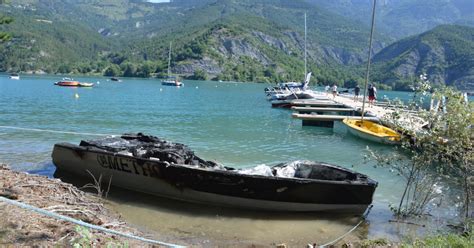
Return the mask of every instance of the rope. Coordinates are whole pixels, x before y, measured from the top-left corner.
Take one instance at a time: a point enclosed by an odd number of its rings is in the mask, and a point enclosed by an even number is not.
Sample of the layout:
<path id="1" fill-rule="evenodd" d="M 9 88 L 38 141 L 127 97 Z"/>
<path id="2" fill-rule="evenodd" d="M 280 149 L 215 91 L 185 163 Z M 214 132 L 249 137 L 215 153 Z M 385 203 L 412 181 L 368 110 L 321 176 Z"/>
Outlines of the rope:
<path id="1" fill-rule="evenodd" d="M 23 208 L 29 210 L 36 212 L 40 214 L 55 218 L 61 220 L 67 221 L 79 225 L 104 232 L 113 234 L 149 243 L 175 248 L 181 248 L 186 246 L 183 246 L 145 238 L 109 229 L 99 226 L 90 224 L 73 218 L 61 215 L 39 208 L 20 202 L 13 200 L 0 196 L 0 201 Z"/>
<path id="2" fill-rule="evenodd" d="M 106 134 L 88 133 L 84 133 L 68 131 L 64 131 L 52 130 L 44 129 L 28 128 L 9 126 L 0 126 L 0 128 L 9 129 L 23 130 L 30 131 L 42 132 L 59 133 L 66 134 L 83 135 L 102 136 L 109 136 L 113 134 Z"/>
<path id="3" fill-rule="evenodd" d="M 347 232 L 341 236 L 332 241 L 329 242 L 320 246 L 319 247 L 319 248 L 323 248 L 336 243 L 345 237 L 359 227 L 366 219 L 366 218 L 370 212 L 371 208 L 372 210 L 373 205 L 370 205 L 368 209 L 367 209 L 365 214 L 362 216 L 360 221 L 352 228 Z"/>
<path id="4" fill-rule="evenodd" d="M 151 243 L 158 244 L 170 247 L 185 247 L 181 246 L 144 238 L 136 236 L 130 234 L 122 233 L 117 231 L 94 225 L 78 220 L 65 216 L 54 213 L 29 205 L 19 202 L 8 199 L 0 196 L 0 200 L 10 204 L 34 211 L 41 214 L 49 216 L 55 218 L 67 221 L 80 225 L 105 232 L 114 234 L 133 239 L 139 240 L 145 242 Z M 43 132 L 59 133 L 79 135 L 108 136 L 112 134 L 105 134 L 83 133 L 78 132 L 62 131 L 42 129 L 27 128 L 8 126 L 0 126 L 0 128 L 12 129 L 32 131 Z M 347 232 L 333 241 L 327 243 L 318 247 L 323 248 L 335 243 L 342 239 L 356 229 L 364 222 L 372 207 L 372 204 L 367 210 L 365 214 L 361 217 L 361 221 L 352 228 Z"/>

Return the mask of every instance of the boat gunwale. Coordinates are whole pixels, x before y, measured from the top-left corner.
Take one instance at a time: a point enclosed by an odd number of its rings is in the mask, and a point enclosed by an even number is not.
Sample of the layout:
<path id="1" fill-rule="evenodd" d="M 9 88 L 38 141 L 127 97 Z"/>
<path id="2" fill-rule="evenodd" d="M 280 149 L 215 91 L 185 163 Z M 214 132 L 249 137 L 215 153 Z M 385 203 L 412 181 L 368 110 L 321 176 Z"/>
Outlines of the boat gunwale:
<path id="1" fill-rule="evenodd" d="M 357 186 L 370 186 L 377 187 L 379 183 L 368 176 L 364 174 L 356 172 L 346 168 L 322 162 L 313 161 L 322 164 L 327 167 L 344 171 L 352 174 L 359 178 L 358 175 L 365 179 L 365 181 L 357 180 L 348 180 L 338 181 L 334 180 L 312 179 L 305 178 L 268 176 L 236 173 L 237 169 L 233 168 L 235 170 L 210 170 L 207 168 L 195 167 L 187 165 L 169 163 L 169 164 L 160 161 L 144 158 L 139 158 L 118 153 L 106 151 L 99 148 L 91 147 L 85 147 L 65 142 L 66 143 L 56 143 L 53 147 L 57 146 L 74 150 L 79 150 L 91 152 L 132 159 L 154 163 L 162 166 L 171 167 L 182 168 L 216 174 L 222 174 L 226 175 L 247 177 L 257 179 L 261 179 L 281 181 L 291 181 L 304 184 L 318 183 Z"/>
<path id="2" fill-rule="evenodd" d="M 347 126 L 351 128 L 362 132 L 368 134 L 373 135 L 380 138 L 396 138 L 401 136 L 395 131 L 393 131 L 397 134 L 392 135 L 385 133 L 384 132 L 382 136 L 380 133 L 376 133 L 360 127 L 356 125 L 351 123 L 352 122 L 356 122 L 361 120 L 352 120 L 347 118 L 342 121 Z M 391 129 L 382 125 L 381 126 L 384 128 Z M 377 124 L 379 125 L 381 124 Z M 392 141 L 391 139 L 390 141 Z"/>

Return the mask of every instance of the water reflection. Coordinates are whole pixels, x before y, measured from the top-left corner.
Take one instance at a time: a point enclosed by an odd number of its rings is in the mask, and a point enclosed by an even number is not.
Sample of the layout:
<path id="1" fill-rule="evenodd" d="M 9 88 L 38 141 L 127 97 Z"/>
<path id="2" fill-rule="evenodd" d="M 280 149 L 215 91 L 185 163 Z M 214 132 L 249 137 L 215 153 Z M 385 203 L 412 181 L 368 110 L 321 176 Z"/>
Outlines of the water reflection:
<path id="1" fill-rule="evenodd" d="M 178 201 L 127 190 L 112 186 L 107 197 L 107 205 L 121 214 L 126 221 L 144 231 L 153 234 L 153 238 L 169 242 L 187 245 L 237 247 L 256 245 L 261 246 L 268 246 L 283 243 L 293 247 L 302 247 L 310 243 L 322 244 L 331 241 L 344 234 L 361 220 L 360 216 L 343 214 L 313 213 L 286 213 L 236 209 L 226 207 L 212 206 Z M 80 187 L 94 179 L 72 177 L 66 174 L 56 174 L 54 176 Z M 368 225 L 362 225 L 357 231 L 348 235 L 349 239 L 365 238 L 368 233 Z"/>
<path id="2" fill-rule="evenodd" d="M 241 246 L 246 244 L 263 245 L 269 245 L 283 243 L 295 247 L 302 247 L 309 243 L 323 244 L 343 234 L 360 221 L 359 217 L 355 216 L 315 213 L 277 213 L 234 209 L 183 202 L 120 190 L 114 189 L 113 193 L 109 195 L 110 206 L 121 213 L 124 218 L 132 223 L 157 233 L 156 238 L 167 239 L 176 242 L 183 242 L 189 245 L 198 245 Z M 362 235 L 361 230 L 353 234 L 358 236 Z"/>

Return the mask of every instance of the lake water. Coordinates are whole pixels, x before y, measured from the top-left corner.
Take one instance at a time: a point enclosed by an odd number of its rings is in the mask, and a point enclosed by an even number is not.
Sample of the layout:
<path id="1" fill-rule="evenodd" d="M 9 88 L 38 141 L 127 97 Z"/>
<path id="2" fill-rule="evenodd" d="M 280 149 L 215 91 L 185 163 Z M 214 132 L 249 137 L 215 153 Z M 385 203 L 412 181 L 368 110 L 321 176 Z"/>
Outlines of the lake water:
<path id="1" fill-rule="evenodd" d="M 399 202 L 403 180 L 386 169 L 363 164 L 366 146 L 386 153 L 394 148 L 363 141 L 348 134 L 343 126 L 337 123 L 334 129 L 317 127 L 302 127 L 301 120 L 291 119 L 291 110 L 273 109 L 265 98 L 263 90 L 268 84 L 241 83 L 225 82 L 184 81 L 185 87 L 179 88 L 162 86 L 158 80 L 146 79 L 126 79 L 119 83 L 109 81 L 105 78 L 76 78 L 81 81 L 100 82 L 95 88 L 72 88 L 53 86 L 60 76 L 22 76 L 21 80 L 11 80 L 5 75 L 0 75 L 0 127 L 0 161 L 18 170 L 50 176 L 54 173 L 54 166 L 51 161 L 52 146 L 59 141 L 77 143 L 82 139 L 90 139 L 98 136 L 39 132 L 6 128 L 17 127 L 99 134 L 121 134 L 127 132 L 141 132 L 154 135 L 168 140 L 187 144 L 200 157 L 227 165 L 241 168 L 261 164 L 270 164 L 299 159 L 323 161 L 354 169 L 368 175 L 379 182 L 374 199 L 374 207 L 368 218 L 369 222 L 352 234 L 361 237 L 385 237 L 396 238 L 399 226 L 388 224 L 391 214 L 387 204 Z M 160 199 L 137 198 L 136 194 L 112 194 L 110 205 L 118 210 L 127 221 L 140 227 L 157 233 L 158 238 L 189 244 L 223 244 L 227 245 L 284 243 L 298 245 L 316 242 L 320 244 L 333 239 L 344 233 L 358 222 L 358 218 L 317 215 L 280 215 L 237 211 L 186 204 Z M 407 92 L 379 92 L 381 96 L 408 98 Z"/>

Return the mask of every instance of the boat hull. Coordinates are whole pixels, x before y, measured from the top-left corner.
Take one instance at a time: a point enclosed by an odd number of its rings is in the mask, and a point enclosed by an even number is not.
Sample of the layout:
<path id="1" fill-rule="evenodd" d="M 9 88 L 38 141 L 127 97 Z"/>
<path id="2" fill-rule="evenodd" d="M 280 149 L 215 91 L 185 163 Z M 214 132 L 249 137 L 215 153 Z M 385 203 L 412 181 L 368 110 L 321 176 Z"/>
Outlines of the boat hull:
<path id="1" fill-rule="evenodd" d="M 69 87 L 78 87 L 80 86 L 80 82 L 76 81 L 59 81 L 54 84 L 58 86 Z"/>
<path id="2" fill-rule="evenodd" d="M 78 87 L 93 87 L 94 85 L 94 83 L 80 83 Z"/>
<path id="3" fill-rule="evenodd" d="M 182 82 L 170 81 L 162 81 L 161 84 L 167 86 L 171 86 L 180 87 L 184 85 Z"/>
<path id="4" fill-rule="evenodd" d="M 271 106 L 274 108 L 291 108 L 292 106 L 292 101 L 294 100 L 272 100 L 271 102 Z"/>
<path id="5" fill-rule="evenodd" d="M 376 187 L 376 182 L 370 183 L 363 183 L 340 181 L 308 180 L 291 178 L 268 177 L 252 175 L 245 175 L 234 172 L 214 170 L 162 163 L 158 161 L 137 158 L 69 144 L 62 143 L 55 145 L 52 156 L 59 174 L 64 172 L 78 176 L 91 178 L 88 171 L 97 178 L 101 175 L 107 181 L 111 178 L 112 185 L 149 194 L 190 202 L 250 209 L 257 209 L 271 211 L 296 211 L 300 212 L 317 211 L 325 211 L 351 213 L 363 213 L 372 201 L 372 197 Z"/>
<path id="6" fill-rule="evenodd" d="M 92 87 L 95 85 L 92 83 L 83 83 L 76 81 L 59 81 L 55 83 L 55 85 L 65 87 Z"/>
<path id="7" fill-rule="evenodd" d="M 353 120 L 344 119 L 343 122 L 348 128 L 349 132 L 353 135 L 363 139 L 379 143 L 386 144 L 395 145 L 400 143 L 400 136 L 394 137 L 396 136 L 379 136 L 371 134 L 369 132 L 361 130 L 361 127 L 357 127 L 353 122 L 355 121 Z M 364 122 L 369 122 L 366 120 L 364 120 Z"/>

